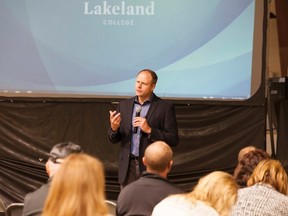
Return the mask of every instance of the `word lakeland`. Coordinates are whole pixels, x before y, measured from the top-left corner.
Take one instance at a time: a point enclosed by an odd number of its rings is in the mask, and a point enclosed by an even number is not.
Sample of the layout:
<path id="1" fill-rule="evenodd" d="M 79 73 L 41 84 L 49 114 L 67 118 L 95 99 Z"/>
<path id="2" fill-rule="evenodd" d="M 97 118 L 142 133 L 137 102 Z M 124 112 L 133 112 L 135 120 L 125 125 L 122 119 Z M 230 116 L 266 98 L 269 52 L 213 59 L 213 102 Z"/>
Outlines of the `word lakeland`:
<path id="1" fill-rule="evenodd" d="M 103 1 L 102 4 L 91 6 L 89 2 L 84 2 L 84 15 L 154 15 L 154 1 L 151 1 L 150 4 L 143 6 L 145 5 L 126 5 L 125 1 L 121 1 L 120 4 L 114 5 L 109 4 L 107 1 Z"/>

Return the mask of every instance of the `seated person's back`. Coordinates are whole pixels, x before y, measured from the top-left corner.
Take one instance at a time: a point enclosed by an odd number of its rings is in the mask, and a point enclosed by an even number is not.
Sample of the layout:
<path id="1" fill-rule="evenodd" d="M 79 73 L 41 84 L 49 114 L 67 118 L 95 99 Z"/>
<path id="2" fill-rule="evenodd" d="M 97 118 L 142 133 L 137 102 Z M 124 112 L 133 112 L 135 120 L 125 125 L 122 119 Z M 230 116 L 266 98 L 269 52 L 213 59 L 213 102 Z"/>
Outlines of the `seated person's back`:
<path id="1" fill-rule="evenodd" d="M 141 178 L 136 181 L 129 184 L 121 190 L 117 202 L 117 215 L 121 216 L 136 215 L 151 215 L 153 209 L 156 204 L 169 195 L 174 194 L 183 193 L 184 191 L 174 185 L 167 179 L 167 175 L 169 172 L 173 163 L 172 158 L 173 154 L 171 148 L 165 143 L 161 141 L 158 141 L 148 146 L 146 150 L 143 158 L 143 162 L 147 169 L 147 171 L 142 174 Z"/>

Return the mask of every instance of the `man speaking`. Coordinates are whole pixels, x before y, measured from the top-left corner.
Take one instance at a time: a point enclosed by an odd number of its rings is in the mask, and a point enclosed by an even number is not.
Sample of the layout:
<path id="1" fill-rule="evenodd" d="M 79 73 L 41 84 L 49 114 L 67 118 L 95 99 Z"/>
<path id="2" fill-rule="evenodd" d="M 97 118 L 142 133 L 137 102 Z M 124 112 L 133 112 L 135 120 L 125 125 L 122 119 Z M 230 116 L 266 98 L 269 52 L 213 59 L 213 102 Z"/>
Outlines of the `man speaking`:
<path id="1" fill-rule="evenodd" d="M 154 94 L 153 91 L 155 89 L 158 78 L 156 73 L 149 69 L 143 69 L 137 74 L 135 88 L 136 96 L 126 100 L 120 101 L 116 111 L 110 111 L 110 128 L 108 132 L 109 139 L 113 143 L 121 142 L 118 175 L 118 180 L 122 188 L 128 184 L 138 179 L 145 168 L 142 162 L 143 155 L 147 146 L 156 141 L 163 141 L 172 146 L 176 146 L 179 141 L 177 125 L 174 106 L 170 103 L 161 99 Z"/>

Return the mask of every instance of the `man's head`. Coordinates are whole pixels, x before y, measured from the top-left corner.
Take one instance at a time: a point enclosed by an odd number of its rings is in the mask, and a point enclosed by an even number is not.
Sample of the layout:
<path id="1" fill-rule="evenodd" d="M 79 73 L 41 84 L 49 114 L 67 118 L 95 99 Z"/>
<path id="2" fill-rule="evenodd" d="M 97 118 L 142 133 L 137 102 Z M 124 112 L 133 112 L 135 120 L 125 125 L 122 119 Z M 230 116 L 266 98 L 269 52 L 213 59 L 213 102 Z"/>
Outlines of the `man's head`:
<path id="1" fill-rule="evenodd" d="M 239 151 L 238 156 L 238 162 L 240 162 L 245 154 L 251 151 L 256 150 L 256 147 L 252 146 L 247 146 L 243 148 Z"/>
<path id="2" fill-rule="evenodd" d="M 156 73 L 153 71 L 149 69 L 142 69 L 137 75 L 136 79 L 135 88 L 136 96 L 141 99 L 147 100 L 153 92 L 154 88 L 155 89 L 158 78 Z"/>
<path id="3" fill-rule="evenodd" d="M 143 158 L 143 163 L 146 167 L 148 172 L 150 172 L 158 174 L 164 177 L 166 177 L 170 170 L 173 163 L 173 154 L 172 150 L 169 145 L 162 141 L 156 141 L 147 147 Z"/>
<path id="4" fill-rule="evenodd" d="M 60 164 L 62 163 L 65 158 L 71 154 L 75 153 L 79 153 L 83 152 L 82 148 L 78 145 L 72 142 L 63 142 L 65 143 L 61 143 L 54 145 L 49 154 L 49 158 L 46 164 L 46 170 L 49 176 L 50 177 L 54 175 L 58 170 L 60 168 Z"/>

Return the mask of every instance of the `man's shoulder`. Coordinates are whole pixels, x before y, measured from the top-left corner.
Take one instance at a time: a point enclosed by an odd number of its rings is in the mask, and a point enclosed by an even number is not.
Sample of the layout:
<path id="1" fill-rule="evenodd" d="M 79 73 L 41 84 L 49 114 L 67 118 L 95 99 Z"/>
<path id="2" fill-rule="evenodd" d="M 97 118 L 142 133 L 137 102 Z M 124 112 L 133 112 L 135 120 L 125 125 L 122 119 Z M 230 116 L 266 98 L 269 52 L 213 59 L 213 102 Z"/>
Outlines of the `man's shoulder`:
<path id="1" fill-rule="evenodd" d="M 49 184 L 45 184 L 43 185 L 39 188 L 32 192 L 28 193 L 25 197 L 25 199 L 39 198 L 39 195 L 43 194 L 47 195 L 49 188 L 50 185 Z"/>
<path id="2" fill-rule="evenodd" d="M 184 190 L 183 190 L 176 185 L 172 182 L 166 178 L 164 178 L 156 174 L 147 172 L 144 172 L 141 178 L 133 183 L 134 183 L 134 187 L 144 185 L 148 185 L 152 186 L 153 185 L 160 188 L 167 188 L 180 192 L 184 192 Z"/>
<path id="3" fill-rule="evenodd" d="M 35 215 L 40 212 L 41 214 L 47 195 L 49 190 L 50 184 L 48 183 L 44 185 L 43 185 L 38 189 L 34 191 L 27 194 L 26 195 L 24 199 L 24 204 L 23 215 L 26 216 L 31 215 Z"/>
<path id="4" fill-rule="evenodd" d="M 169 105 L 173 105 L 173 103 L 169 100 L 163 99 L 154 94 L 152 101 L 153 102 L 157 102 L 158 104 Z"/>

